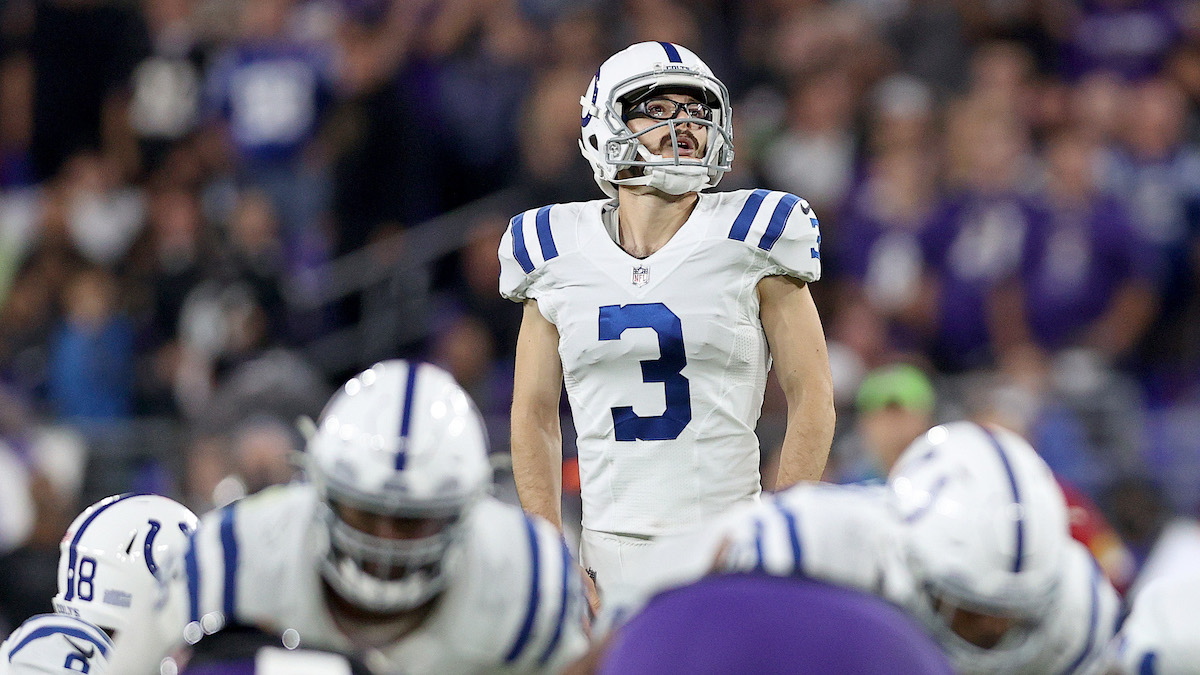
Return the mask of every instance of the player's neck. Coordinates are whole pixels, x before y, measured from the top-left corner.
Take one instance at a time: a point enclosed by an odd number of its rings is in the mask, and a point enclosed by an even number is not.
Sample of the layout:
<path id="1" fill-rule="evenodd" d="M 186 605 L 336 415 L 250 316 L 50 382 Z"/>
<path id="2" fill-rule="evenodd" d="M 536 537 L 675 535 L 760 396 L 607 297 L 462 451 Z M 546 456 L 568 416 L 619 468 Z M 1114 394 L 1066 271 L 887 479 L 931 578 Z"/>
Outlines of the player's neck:
<path id="1" fill-rule="evenodd" d="M 669 195 L 653 188 L 620 186 L 618 208 L 619 225 L 618 229 L 619 243 L 626 252 L 637 258 L 645 258 L 663 247 L 688 219 L 699 200 L 698 193 L 693 192 L 682 195 Z"/>

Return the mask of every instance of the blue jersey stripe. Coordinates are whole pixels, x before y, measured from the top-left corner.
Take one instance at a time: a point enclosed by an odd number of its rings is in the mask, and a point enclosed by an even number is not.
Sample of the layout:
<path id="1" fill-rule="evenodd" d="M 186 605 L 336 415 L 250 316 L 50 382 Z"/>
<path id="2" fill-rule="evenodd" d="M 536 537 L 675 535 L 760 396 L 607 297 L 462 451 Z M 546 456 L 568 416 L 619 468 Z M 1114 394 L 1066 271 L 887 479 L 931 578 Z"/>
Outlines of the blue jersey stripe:
<path id="1" fill-rule="evenodd" d="M 775 506 L 780 512 L 785 520 L 792 552 L 793 560 L 793 575 L 803 575 L 803 558 L 802 551 L 796 519 L 793 513 L 786 509 L 783 505 L 776 501 Z"/>
<path id="2" fill-rule="evenodd" d="M 764 533 L 764 525 L 761 519 L 756 519 L 754 524 L 755 536 L 755 548 L 756 562 L 754 568 L 755 571 L 761 572 L 765 570 L 764 541 L 763 543 Z"/>
<path id="3" fill-rule="evenodd" d="M 757 246 L 766 251 L 770 251 L 783 232 L 788 218 L 795 206 L 799 201 L 799 197 L 792 194 L 785 194 L 775 207 L 765 231 Z"/>
<path id="4" fill-rule="evenodd" d="M 564 540 L 561 544 L 562 554 L 562 575 L 561 600 L 557 622 L 550 641 L 538 661 L 539 665 L 544 666 L 549 660 L 560 640 L 567 613 L 568 607 L 571 601 L 570 590 L 570 575 L 575 572 L 573 560 Z"/>
<path id="5" fill-rule="evenodd" d="M 407 443 L 410 433 L 416 381 L 417 374 L 420 366 L 415 362 L 409 362 L 408 369 L 403 397 L 400 430 L 401 443 L 395 459 L 395 469 L 399 471 L 404 470 L 406 463 L 406 457 Z"/>
<path id="6" fill-rule="evenodd" d="M 546 261 L 555 258 L 558 254 L 550 226 L 550 216 L 551 206 L 543 206 L 538 211 L 535 219 L 536 225 L 536 229 L 543 258 Z"/>
<path id="7" fill-rule="evenodd" d="M 187 579 L 189 603 L 189 613 L 190 621 L 199 621 L 199 600 L 200 582 L 197 555 L 198 531 L 191 536 L 188 549 L 184 560 Z"/>
<path id="8" fill-rule="evenodd" d="M 510 222 L 513 241 L 513 255 L 522 268 L 527 274 L 533 272 L 534 266 L 527 250 L 523 233 L 523 228 L 524 212 L 514 217 Z"/>
<path id="9" fill-rule="evenodd" d="M 981 426 L 980 428 L 996 450 L 1003 465 L 1011 487 L 1014 503 L 1019 507 L 1016 511 L 1017 516 L 1015 520 L 1015 550 L 1012 568 L 1012 573 L 1020 573 L 1022 569 L 1024 550 L 1024 518 L 1020 494 L 1015 474 L 1006 453 L 998 440 L 990 430 Z"/>
<path id="10" fill-rule="evenodd" d="M 1091 601 L 1088 636 L 1081 652 L 1068 668 L 1063 671 L 1063 675 L 1069 675 L 1082 665 L 1090 654 L 1094 645 L 1098 626 L 1099 594 L 1101 570 L 1093 559 L 1091 585 Z"/>
<path id="11" fill-rule="evenodd" d="M 740 241 L 744 241 L 765 197 L 770 191 L 763 189 L 756 189 L 747 199 L 741 210 L 735 219 L 729 234 L 729 238 Z"/>
<path id="12" fill-rule="evenodd" d="M 236 604 L 238 557 L 238 547 L 234 527 L 235 522 L 234 515 L 235 503 L 225 508 L 220 525 L 220 537 L 223 549 L 224 569 L 223 611 L 227 622 L 232 622 L 235 616 Z"/>
<path id="13" fill-rule="evenodd" d="M 19 642 L 9 653 L 9 662 L 11 663 L 15 655 L 25 646 L 37 639 L 57 634 L 62 634 L 86 640 L 96 646 L 101 655 L 107 655 L 111 642 L 98 640 L 95 636 L 84 630 L 76 627 L 58 625 L 60 626 L 43 626 L 32 631 Z"/>
<path id="14" fill-rule="evenodd" d="M 132 497 L 141 495 L 134 493 L 126 493 L 108 499 L 100 503 L 96 508 L 84 521 L 76 532 L 70 544 L 68 557 L 67 588 L 63 601 L 71 601 L 75 596 L 75 575 L 77 567 L 78 543 L 90 524 L 104 511 L 116 503 Z"/>
<path id="15" fill-rule="evenodd" d="M 505 663 L 513 663 L 520 657 L 530 639 L 538 608 L 539 600 L 540 575 L 539 564 L 539 550 L 534 522 L 526 515 L 525 522 L 530 545 L 531 565 L 531 582 L 529 602 L 522 626 L 515 642 L 505 658 Z"/>

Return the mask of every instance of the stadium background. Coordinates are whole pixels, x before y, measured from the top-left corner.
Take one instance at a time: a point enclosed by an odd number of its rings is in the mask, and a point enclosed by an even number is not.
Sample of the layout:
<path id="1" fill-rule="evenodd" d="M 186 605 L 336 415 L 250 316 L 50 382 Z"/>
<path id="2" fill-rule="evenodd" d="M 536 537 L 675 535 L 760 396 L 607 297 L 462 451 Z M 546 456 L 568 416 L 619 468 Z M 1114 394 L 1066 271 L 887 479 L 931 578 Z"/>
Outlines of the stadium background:
<path id="1" fill-rule="evenodd" d="M 768 186 L 810 199 L 822 223 L 824 278 L 813 287 L 829 340 L 839 416 L 829 479 L 878 477 L 872 450 L 929 421 L 969 416 L 1004 422 L 1029 436 L 1080 500 L 1098 503 L 1124 542 L 1109 571 L 1127 581 L 1170 519 L 1195 517 L 1200 490 L 1200 4 L 1162 0 L 623 0 L 3 0 L 0 4 L 0 636 L 32 612 L 49 611 L 59 538 L 78 509 L 105 495 L 128 490 L 168 493 L 200 512 L 293 475 L 287 454 L 302 443 L 293 420 L 316 413 L 340 379 L 391 355 L 424 358 L 447 367 L 473 394 L 487 418 L 502 479 L 518 307 L 498 297 L 496 247 L 510 215 L 536 205 L 600 197 L 576 148 L 578 101 L 598 63 L 625 44 L 652 39 L 686 44 L 707 61 L 733 94 L 737 157 L 719 190 Z M 785 401 L 771 389 L 759 424 L 767 456 L 782 436 Z M 916 371 L 891 372 L 860 387 L 869 371 L 895 363 L 911 363 L 932 380 L 935 405 Z"/>

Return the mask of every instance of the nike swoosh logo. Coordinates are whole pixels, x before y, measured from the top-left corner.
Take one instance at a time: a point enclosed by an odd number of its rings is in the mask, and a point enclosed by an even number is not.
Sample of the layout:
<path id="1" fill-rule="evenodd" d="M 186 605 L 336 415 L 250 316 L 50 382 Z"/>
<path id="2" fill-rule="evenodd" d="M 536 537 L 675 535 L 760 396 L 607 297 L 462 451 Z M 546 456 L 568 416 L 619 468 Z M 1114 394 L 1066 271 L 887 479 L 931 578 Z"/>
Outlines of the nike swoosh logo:
<path id="1" fill-rule="evenodd" d="M 64 634 L 63 636 L 76 651 L 87 659 L 91 659 L 95 653 L 95 647 L 89 644 L 86 650 L 77 642 L 70 637 Z"/>

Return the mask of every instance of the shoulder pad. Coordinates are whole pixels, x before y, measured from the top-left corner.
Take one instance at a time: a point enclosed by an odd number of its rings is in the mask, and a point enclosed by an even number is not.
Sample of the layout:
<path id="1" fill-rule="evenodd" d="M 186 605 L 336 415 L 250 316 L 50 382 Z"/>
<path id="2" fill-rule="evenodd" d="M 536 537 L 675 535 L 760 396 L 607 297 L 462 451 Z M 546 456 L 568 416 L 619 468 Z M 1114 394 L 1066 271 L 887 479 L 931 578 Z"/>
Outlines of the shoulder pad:
<path id="1" fill-rule="evenodd" d="M 766 255 L 768 262 L 767 275 L 785 274 L 807 282 L 816 281 L 820 276 L 820 240 L 819 221 L 808 202 L 790 193 L 758 189 L 753 191 L 743 191 L 744 198 L 729 230 L 728 237 L 755 247 Z"/>
<path id="2" fill-rule="evenodd" d="M 560 204 L 545 206 L 520 213 L 512 218 L 499 246 L 498 253 L 501 265 L 500 294 L 509 300 L 520 301 L 526 298 L 532 275 L 547 262 L 559 256 L 559 243 L 554 236 L 556 230 L 561 232 L 562 227 L 551 227 L 552 219 L 557 223 L 563 214 L 571 205 Z"/>
<path id="3" fill-rule="evenodd" d="M 86 673 L 97 656 L 103 661 L 109 657 L 113 646 L 111 639 L 99 628 L 83 620 L 63 614 L 41 614 L 30 618 L 13 632 L 0 649 L 0 657 L 14 675 L 25 672 L 55 672 L 72 669 L 70 663 L 73 659 L 82 662 Z"/>

